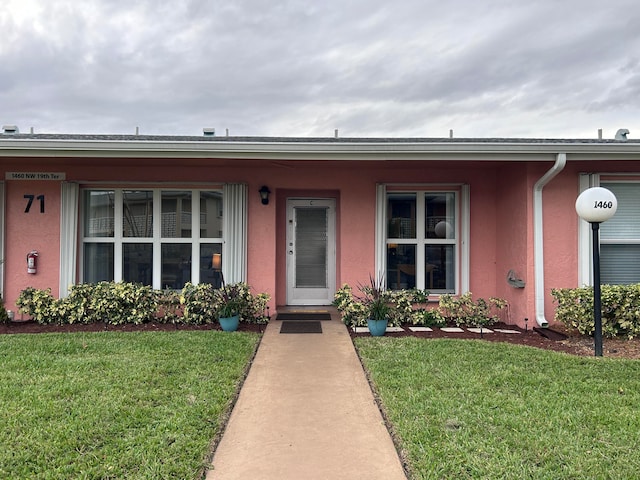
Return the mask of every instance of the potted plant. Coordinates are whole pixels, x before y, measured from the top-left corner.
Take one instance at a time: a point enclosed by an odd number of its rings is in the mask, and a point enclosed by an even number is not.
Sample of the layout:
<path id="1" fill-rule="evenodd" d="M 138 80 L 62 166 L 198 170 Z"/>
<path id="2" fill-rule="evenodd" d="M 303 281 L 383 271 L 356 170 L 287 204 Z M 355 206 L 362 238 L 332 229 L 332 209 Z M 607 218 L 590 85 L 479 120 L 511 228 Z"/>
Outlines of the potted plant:
<path id="1" fill-rule="evenodd" d="M 354 327 L 367 325 L 372 336 L 382 336 L 386 331 L 394 306 L 393 300 L 389 294 L 384 288 L 384 282 L 382 278 L 377 280 L 370 276 L 369 285 L 359 285 L 360 296 L 354 296 L 351 286 L 345 285 L 336 292 L 333 304 L 341 313 L 344 323 L 348 326 Z"/>
<path id="2" fill-rule="evenodd" d="M 242 289 L 235 285 L 226 285 L 223 278 L 221 288 L 216 291 L 216 312 L 221 328 L 225 331 L 237 331 L 239 324 L 240 316 L 243 306 Z"/>
<path id="3" fill-rule="evenodd" d="M 370 277 L 369 285 L 361 286 L 360 290 L 362 294 L 362 301 L 365 307 L 367 324 L 369 331 L 372 336 L 384 336 L 389 320 L 391 309 L 389 299 L 384 290 L 384 284 L 382 279 L 375 280 L 374 278 Z"/>
<path id="4" fill-rule="evenodd" d="M 252 294 L 250 286 L 243 282 L 226 284 L 222 278 L 222 287 L 213 291 L 213 309 L 223 330 L 228 331 L 233 331 L 237 330 L 240 321 L 251 323 L 265 323 L 269 321 L 269 316 L 265 314 L 270 297 L 267 293 Z"/>
<path id="5" fill-rule="evenodd" d="M 224 330 L 232 331 L 237 329 L 240 322 L 253 323 L 265 323 L 269 322 L 268 305 L 271 296 L 267 293 L 261 293 L 253 294 L 249 285 L 243 282 L 226 284 L 223 279 L 221 288 L 215 288 L 212 284 L 204 283 L 194 285 L 187 281 L 179 298 L 183 322 L 189 324 L 205 324 L 218 322 Z"/>

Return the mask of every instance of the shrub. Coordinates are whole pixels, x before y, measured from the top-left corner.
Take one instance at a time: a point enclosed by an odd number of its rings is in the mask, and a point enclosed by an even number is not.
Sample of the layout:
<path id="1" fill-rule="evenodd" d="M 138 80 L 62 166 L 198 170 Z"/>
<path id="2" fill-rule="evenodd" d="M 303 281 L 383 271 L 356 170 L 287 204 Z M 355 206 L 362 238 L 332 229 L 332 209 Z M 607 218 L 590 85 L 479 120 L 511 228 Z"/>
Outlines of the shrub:
<path id="1" fill-rule="evenodd" d="M 458 326 L 469 326 L 482 327 L 491 325 L 495 323 L 499 320 L 498 312 L 507 306 L 507 302 L 501 298 L 492 297 L 487 300 L 480 298 L 474 300 L 471 291 L 457 297 L 448 294 L 440 296 L 437 313 L 445 323 L 454 323 Z"/>
<path id="2" fill-rule="evenodd" d="M 333 304 L 340 312 L 343 321 L 348 327 L 366 326 L 368 318 L 373 318 L 374 313 L 384 311 L 388 318 L 390 326 L 395 326 L 404 323 L 414 323 L 414 315 L 421 310 L 416 310 L 415 305 L 426 303 L 429 294 L 427 291 L 414 289 L 410 290 L 382 290 L 370 278 L 371 284 L 359 287 L 360 295 L 354 295 L 352 286 L 345 284 L 335 293 Z"/>
<path id="3" fill-rule="evenodd" d="M 68 297 L 60 299 L 55 298 L 51 293 L 51 289 L 39 290 L 29 286 L 21 292 L 16 302 L 20 312 L 28 314 L 37 322 L 43 324 L 63 324 L 103 322 L 116 325 L 128 323 L 140 324 L 149 321 L 154 317 L 158 305 L 155 293 L 151 287 L 125 282 L 116 283 L 112 282 L 100 282 L 96 284 L 78 284 L 71 287 Z"/>
<path id="4" fill-rule="evenodd" d="M 640 335 L 640 284 L 630 285 L 601 285 L 602 326 L 603 336 L 610 338 L 618 336 L 631 339 Z M 593 335 L 595 325 L 593 311 L 593 287 L 581 287 L 572 289 L 567 288 L 559 289 L 552 289 L 551 293 L 557 306 L 554 318 L 568 327 L 577 329 L 581 333 L 587 335 Z"/>
<path id="5" fill-rule="evenodd" d="M 342 320 L 348 327 L 362 326 L 366 325 L 367 309 L 363 303 L 357 301 L 353 294 L 353 290 L 351 286 L 345 283 L 339 290 L 337 290 L 334 296 L 333 304 L 341 314 Z"/>
<path id="6" fill-rule="evenodd" d="M 158 309 L 157 297 L 155 292 L 150 286 L 125 282 L 118 283 L 104 282 L 105 298 L 98 306 L 100 312 L 107 322 L 116 325 L 128 323 L 140 324 L 151 321 L 154 317 Z"/>
<path id="7" fill-rule="evenodd" d="M 266 293 L 251 294 L 249 286 L 243 283 L 239 284 L 236 284 L 241 286 L 241 290 L 246 300 L 241 307 L 239 315 L 240 315 L 240 320 L 247 323 L 266 323 L 270 319 L 266 316 L 265 312 L 268 303 L 270 299 L 270 295 Z"/>
<path id="8" fill-rule="evenodd" d="M 36 289 L 32 287 L 26 287 L 20 294 L 16 302 L 20 312 L 30 315 L 36 322 L 41 324 L 58 323 L 64 323 L 65 316 L 61 315 L 60 301 L 56 299 L 52 296 L 50 287 L 44 290 Z"/>
<path id="9" fill-rule="evenodd" d="M 94 284 L 79 284 L 70 286 L 68 298 L 57 301 L 60 303 L 66 303 L 69 307 L 66 315 L 66 319 L 60 319 L 59 323 L 92 323 L 96 321 L 94 309 L 92 304 L 98 301 L 98 285 Z"/>
<path id="10" fill-rule="evenodd" d="M 10 321 L 7 310 L 6 310 L 3 298 L 0 295 L 0 324 L 5 323 L 5 324 L 10 322 Z"/>
<path id="11" fill-rule="evenodd" d="M 183 311 L 183 319 L 185 323 L 198 325 L 202 324 L 213 323 L 216 319 L 214 305 L 214 289 L 211 284 L 203 283 L 197 285 L 187 282 L 182 290 L 180 297 L 180 303 L 184 306 Z"/>
<path id="12" fill-rule="evenodd" d="M 439 315 L 437 309 L 433 309 L 419 308 L 420 309 L 415 309 L 412 315 L 412 321 L 413 325 L 418 325 L 428 327 L 442 327 L 446 326 L 446 321 L 443 317 Z"/>
<path id="13" fill-rule="evenodd" d="M 153 318 L 158 307 L 157 296 L 151 287 L 129 282 L 100 282 L 96 284 L 80 284 L 72 286 L 68 297 L 62 300 L 67 302 L 67 313 L 69 323 L 80 322 L 86 323 L 103 322 L 115 325 L 130 323 L 139 324 L 147 322 Z"/>
<path id="14" fill-rule="evenodd" d="M 166 289 L 168 290 L 158 291 L 156 293 L 158 308 L 155 319 L 162 323 L 168 323 L 175 324 L 184 323 L 183 310 L 180 300 L 181 296 L 180 293 L 174 290 Z"/>
<path id="15" fill-rule="evenodd" d="M 392 324 L 397 325 L 404 323 L 411 323 L 415 325 L 425 325 L 425 320 L 428 321 L 428 317 L 432 315 L 429 310 L 425 308 L 428 301 L 429 292 L 425 290 L 413 289 L 402 289 L 404 290 L 387 291 L 386 293 L 391 302 L 394 306 L 390 313 L 390 317 L 392 320 Z"/>

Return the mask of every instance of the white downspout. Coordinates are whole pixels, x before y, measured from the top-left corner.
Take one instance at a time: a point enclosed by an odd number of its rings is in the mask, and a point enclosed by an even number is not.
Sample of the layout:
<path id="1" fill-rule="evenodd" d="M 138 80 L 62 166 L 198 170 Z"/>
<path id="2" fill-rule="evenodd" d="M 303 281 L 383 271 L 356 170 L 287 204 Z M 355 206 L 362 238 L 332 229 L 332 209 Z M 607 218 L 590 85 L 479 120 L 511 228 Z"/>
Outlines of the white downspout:
<path id="1" fill-rule="evenodd" d="M 542 191 L 545 186 L 563 170 L 566 164 L 566 153 L 558 153 L 555 164 L 538 180 L 534 186 L 533 192 L 534 240 L 534 267 L 535 289 L 535 309 L 536 321 L 539 326 L 544 328 L 548 328 L 548 322 L 545 317 L 544 306 L 545 302 L 544 287 L 544 251 L 543 228 L 543 212 Z"/>

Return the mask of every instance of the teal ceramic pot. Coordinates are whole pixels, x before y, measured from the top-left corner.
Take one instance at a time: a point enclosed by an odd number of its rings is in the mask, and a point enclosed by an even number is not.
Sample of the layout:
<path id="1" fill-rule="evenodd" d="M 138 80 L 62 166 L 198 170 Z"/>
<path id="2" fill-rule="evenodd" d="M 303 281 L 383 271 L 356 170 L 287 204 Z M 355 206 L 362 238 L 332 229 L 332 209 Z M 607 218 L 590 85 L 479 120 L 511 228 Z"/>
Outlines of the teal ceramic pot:
<path id="1" fill-rule="evenodd" d="M 219 318 L 219 320 L 222 330 L 232 332 L 237 330 L 239 325 L 239 314 L 231 317 L 223 317 Z"/>
<path id="2" fill-rule="evenodd" d="M 373 336 L 383 336 L 386 331 L 388 320 L 378 320 L 368 319 L 367 322 L 370 333 Z"/>

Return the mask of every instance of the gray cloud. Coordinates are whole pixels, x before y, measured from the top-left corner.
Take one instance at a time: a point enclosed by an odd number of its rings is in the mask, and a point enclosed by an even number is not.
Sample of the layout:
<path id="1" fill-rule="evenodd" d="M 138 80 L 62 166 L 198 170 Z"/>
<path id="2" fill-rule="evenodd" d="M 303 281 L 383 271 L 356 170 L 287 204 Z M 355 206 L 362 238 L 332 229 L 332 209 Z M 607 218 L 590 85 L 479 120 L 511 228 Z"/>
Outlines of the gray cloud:
<path id="1" fill-rule="evenodd" d="M 613 132 L 623 126 L 640 135 L 640 121 L 637 116 L 640 86 L 638 10 L 631 0 L 614 0 L 609 2 L 540 0 L 524 4 L 513 0 L 437 2 L 433 0 L 408 0 L 391 4 L 377 0 L 351 0 L 318 2 L 241 0 L 233 2 L 194 0 L 181 2 L 88 0 L 84 2 L 33 0 L 12 0 L 0 14 L 0 29 L 5 40 L 0 47 L 0 121 L 47 132 L 108 133 L 131 132 L 139 125 L 143 133 L 200 134 L 202 127 L 228 128 L 237 135 L 331 135 L 336 127 L 346 136 L 445 136 L 452 127 L 458 136 L 594 136 L 598 127 Z"/>

